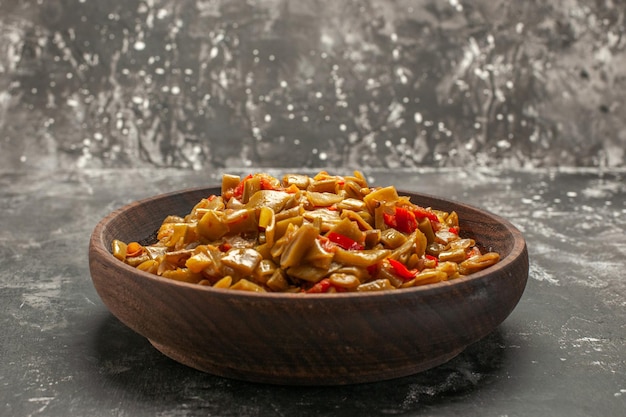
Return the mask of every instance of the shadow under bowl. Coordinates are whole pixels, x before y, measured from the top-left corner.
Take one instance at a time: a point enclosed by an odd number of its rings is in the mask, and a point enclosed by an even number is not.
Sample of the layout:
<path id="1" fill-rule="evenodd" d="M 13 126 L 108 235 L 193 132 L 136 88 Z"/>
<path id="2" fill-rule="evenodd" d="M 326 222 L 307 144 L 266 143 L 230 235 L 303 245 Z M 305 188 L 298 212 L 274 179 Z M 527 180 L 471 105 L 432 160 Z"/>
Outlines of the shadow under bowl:
<path id="1" fill-rule="evenodd" d="M 424 194 L 401 192 L 419 205 L 458 213 L 463 235 L 470 236 L 489 250 L 500 253 L 500 262 L 480 272 L 453 280 L 408 289 L 362 293 L 311 294 L 255 293 L 202 286 L 159 277 L 136 269 L 115 259 L 110 251 L 112 239 L 143 241 L 153 235 L 168 214 L 186 215 L 201 198 L 220 193 L 219 187 L 191 189 L 165 194 L 129 204 L 111 213 L 97 224 L 90 239 L 89 262 L 93 283 L 104 304 L 123 323 L 149 340 L 156 349 L 178 362 L 215 375 L 249 381 L 287 385 L 338 385 L 385 380 L 414 374 L 447 362 L 473 343 L 491 333 L 514 309 L 525 290 L 529 267 L 526 243 L 520 231 L 503 218 L 472 206 Z"/>

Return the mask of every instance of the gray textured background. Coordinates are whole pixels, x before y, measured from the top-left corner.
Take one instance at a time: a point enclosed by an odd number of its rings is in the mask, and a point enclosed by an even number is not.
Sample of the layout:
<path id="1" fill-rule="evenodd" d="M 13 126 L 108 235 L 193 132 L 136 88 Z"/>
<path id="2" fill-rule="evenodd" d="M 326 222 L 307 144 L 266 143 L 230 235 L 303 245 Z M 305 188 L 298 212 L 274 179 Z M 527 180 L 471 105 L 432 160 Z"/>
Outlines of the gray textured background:
<path id="1" fill-rule="evenodd" d="M 361 1 L 219 0 L 173 1 L 1 0 L 0 5 L 0 165 L 6 169 L 34 169 L 169 166 L 194 169 L 264 167 L 437 167 L 441 166 L 529 168 L 552 166 L 625 167 L 626 136 L 626 74 L 625 3 L 620 0 L 501 1 L 369 0 Z"/>

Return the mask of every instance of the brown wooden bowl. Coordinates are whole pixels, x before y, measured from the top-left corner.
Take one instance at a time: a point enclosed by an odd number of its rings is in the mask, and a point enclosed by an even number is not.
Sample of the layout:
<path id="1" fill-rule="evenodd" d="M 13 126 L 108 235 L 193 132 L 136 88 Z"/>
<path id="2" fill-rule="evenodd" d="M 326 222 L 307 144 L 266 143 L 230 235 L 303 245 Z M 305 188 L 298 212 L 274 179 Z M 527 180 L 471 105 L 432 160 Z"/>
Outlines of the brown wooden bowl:
<path id="1" fill-rule="evenodd" d="M 335 385 L 376 381 L 410 375 L 442 364 L 494 330 L 513 311 L 525 288 L 529 268 L 526 244 L 522 234 L 509 222 L 498 216 L 471 206 L 427 195 L 405 192 L 415 204 L 459 213 L 461 229 L 491 250 L 500 252 L 501 262 L 487 269 L 455 280 L 406 289 L 363 293 L 311 294 L 256 293 L 207 287 L 175 281 L 140 271 L 121 262 L 112 256 L 110 248 L 114 238 L 125 241 L 142 240 L 154 234 L 168 214 L 186 215 L 201 198 L 221 192 L 219 188 L 200 188 L 166 194 L 127 205 L 106 216 L 95 228 L 90 240 L 89 261 L 94 286 L 105 304 L 116 317 L 133 330 L 147 338 L 159 351 L 178 362 L 215 375 L 264 383 L 303 385 Z"/>

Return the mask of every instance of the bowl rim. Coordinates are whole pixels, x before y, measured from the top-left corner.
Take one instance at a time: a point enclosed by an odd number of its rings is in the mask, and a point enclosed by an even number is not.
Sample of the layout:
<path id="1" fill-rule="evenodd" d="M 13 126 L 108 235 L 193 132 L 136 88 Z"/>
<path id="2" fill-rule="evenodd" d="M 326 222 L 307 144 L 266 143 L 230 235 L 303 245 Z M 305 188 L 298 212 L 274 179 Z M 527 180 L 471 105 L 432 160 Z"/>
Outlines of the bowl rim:
<path id="1" fill-rule="evenodd" d="M 469 204 L 431 194 L 397 189 L 400 195 L 421 196 L 454 205 L 461 206 L 480 212 L 505 227 L 507 231 L 514 237 L 510 252 L 494 265 L 475 273 L 450 280 L 401 289 L 384 291 L 351 292 L 335 293 L 311 293 L 307 294 L 282 292 L 260 292 L 242 291 L 195 284 L 166 278 L 137 269 L 115 258 L 105 244 L 104 233 L 107 227 L 112 221 L 123 213 L 131 209 L 156 200 L 163 200 L 178 195 L 187 194 L 212 189 L 220 189 L 220 186 L 210 185 L 208 186 L 188 187 L 139 199 L 123 205 L 112 211 L 100 220 L 94 228 L 89 241 L 89 253 L 90 263 L 100 253 L 102 261 L 121 269 L 131 274 L 136 274 L 143 278 L 154 281 L 156 284 L 204 292 L 218 296 L 224 296 L 262 300 L 333 300 L 354 299 L 368 299 L 380 297 L 388 297 L 393 294 L 398 296 L 428 293 L 432 295 L 444 291 L 449 291 L 451 287 L 479 281 L 490 275 L 495 271 L 504 269 L 508 267 L 527 251 L 526 241 L 521 231 L 508 220 L 503 217 L 488 210 Z"/>

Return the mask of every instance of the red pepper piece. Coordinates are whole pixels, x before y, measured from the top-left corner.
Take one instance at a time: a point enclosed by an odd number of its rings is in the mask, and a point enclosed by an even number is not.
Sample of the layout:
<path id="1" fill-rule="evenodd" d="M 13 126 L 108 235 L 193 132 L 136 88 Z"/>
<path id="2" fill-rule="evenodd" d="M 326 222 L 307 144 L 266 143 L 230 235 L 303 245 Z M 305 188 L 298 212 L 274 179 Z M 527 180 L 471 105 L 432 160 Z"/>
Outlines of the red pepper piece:
<path id="1" fill-rule="evenodd" d="M 346 250 L 363 250 L 364 246 L 356 241 L 344 235 L 330 231 L 326 236 L 328 240 L 334 243 L 340 247 Z"/>
<path id="2" fill-rule="evenodd" d="M 435 266 L 437 266 L 439 262 L 439 259 L 435 256 L 427 254 L 426 253 L 425 258 L 431 260 L 431 261 L 435 261 Z"/>
<path id="3" fill-rule="evenodd" d="M 126 256 L 129 257 L 134 257 L 139 255 L 143 253 L 143 248 L 139 243 L 135 242 L 130 242 L 127 246 L 127 251 Z"/>
<path id="4" fill-rule="evenodd" d="M 459 228 L 457 227 L 449 227 L 448 231 L 457 235 L 459 234 Z"/>
<path id="5" fill-rule="evenodd" d="M 269 178 L 265 177 L 261 177 L 260 182 L 260 188 L 263 190 L 279 190 L 280 188 L 275 185 Z"/>
<path id="6" fill-rule="evenodd" d="M 418 225 L 415 214 L 411 211 L 404 207 L 396 207 L 395 211 L 396 225 L 397 223 L 396 229 L 401 232 L 406 233 L 411 233 L 417 229 Z"/>
<path id="7" fill-rule="evenodd" d="M 425 208 L 417 206 L 413 211 L 414 215 L 419 219 L 428 218 L 432 222 L 439 223 L 439 219 L 435 213 Z"/>
<path id="8" fill-rule="evenodd" d="M 387 261 L 388 261 L 394 273 L 401 278 L 406 281 L 414 278 L 418 271 L 416 270 L 410 270 L 402 263 L 396 260 L 388 258 Z"/>
<path id="9" fill-rule="evenodd" d="M 237 198 L 239 198 L 243 195 L 244 185 L 246 180 L 253 178 L 252 174 L 250 174 L 247 176 L 242 180 L 240 182 L 235 188 L 233 191 L 233 196 Z"/>
<path id="10" fill-rule="evenodd" d="M 418 226 L 418 225 L 415 213 L 404 207 L 394 207 L 394 214 L 387 213 L 383 213 L 383 220 L 386 225 L 404 233 L 412 233 Z"/>
<path id="11" fill-rule="evenodd" d="M 328 278 L 325 278 L 315 284 L 309 289 L 304 292 L 308 293 L 325 293 L 329 291 L 332 286 L 332 284 Z"/>
<path id="12" fill-rule="evenodd" d="M 479 248 L 474 246 L 466 251 L 466 258 L 468 258 L 469 259 L 471 257 L 481 255 L 481 252 Z"/>
<path id="13" fill-rule="evenodd" d="M 225 242 L 221 244 L 220 244 L 218 248 L 221 252 L 228 252 L 232 247 L 231 243 Z"/>
<path id="14" fill-rule="evenodd" d="M 374 278 L 378 275 L 380 267 L 380 263 L 376 264 L 374 264 L 367 267 L 366 268 L 366 269 L 370 276 Z"/>
<path id="15" fill-rule="evenodd" d="M 322 248 L 327 252 L 335 252 L 337 248 L 337 245 L 336 245 L 330 241 L 327 237 L 322 236 L 318 236 L 318 240 Z"/>
<path id="16" fill-rule="evenodd" d="M 383 220 L 386 225 L 390 227 L 395 228 L 397 227 L 397 220 L 395 214 L 383 213 Z"/>

